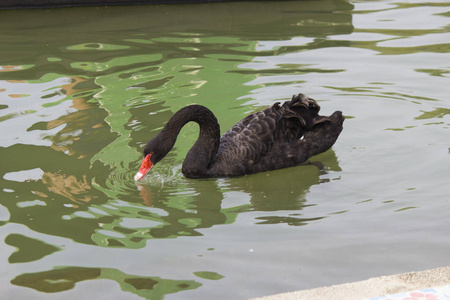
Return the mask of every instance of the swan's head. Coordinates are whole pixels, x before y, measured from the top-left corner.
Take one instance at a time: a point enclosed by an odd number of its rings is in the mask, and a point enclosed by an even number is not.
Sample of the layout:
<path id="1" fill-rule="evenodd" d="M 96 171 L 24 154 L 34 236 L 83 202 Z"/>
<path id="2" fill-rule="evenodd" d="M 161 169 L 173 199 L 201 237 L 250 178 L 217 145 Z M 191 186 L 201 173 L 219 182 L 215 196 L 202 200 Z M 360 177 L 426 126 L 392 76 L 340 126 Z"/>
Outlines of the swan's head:
<path id="1" fill-rule="evenodd" d="M 159 135 L 154 138 L 148 142 L 144 150 L 143 155 L 144 156 L 139 170 L 134 177 L 135 181 L 139 181 L 143 179 L 150 171 L 156 163 L 166 156 L 166 155 L 170 150 L 173 146 L 173 143 L 166 140 L 162 138 Z"/>

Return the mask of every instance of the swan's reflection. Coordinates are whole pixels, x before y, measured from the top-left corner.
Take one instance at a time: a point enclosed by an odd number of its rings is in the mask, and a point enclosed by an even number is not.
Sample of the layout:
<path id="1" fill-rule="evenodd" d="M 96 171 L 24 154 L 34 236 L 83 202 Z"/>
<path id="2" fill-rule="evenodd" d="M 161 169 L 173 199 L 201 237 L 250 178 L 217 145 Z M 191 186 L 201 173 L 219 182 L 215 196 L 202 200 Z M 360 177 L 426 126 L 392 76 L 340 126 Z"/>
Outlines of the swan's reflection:
<path id="1" fill-rule="evenodd" d="M 139 190 L 143 203 L 166 211 L 168 223 L 165 227 L 160 229 L 163 232 L 174 234 L 176 230 L 168 228 L 181 226 L 179 220 L 197 220 L 189 223 L 197 225 L 189 228 L 185 227 L 181 232 L 194 234 L 199 228 L 209 228 L 215 225 L 233 223 L 239 213 L 248 212 L 274 212 L 273 216 L 266 216 L 258 218 L 260 224 L 267 224 L 286 223 L 292 225 L 303 225 L 323 217 L 305 218 L 301 216 L 301 210 L 309 205 L 306 198 L 311 186 L 327 182 L 329 179 L 322 177 L 330 170 L 336 171 L 340 170 L 336 156 L 332 150 L 317 157 L 325 160 L 325 165 L 318 161 L 312 161 L 300 166 L 234 178 L 197 180 L 185 179 L 186 185 L 175 187 L 164 187 L 147 184 L 138 185 Z M 232 197 L 242 198 L 238 206 L 232 207 L 223 202 Z M 276 212 L 293 211 L 288 217 Z M 189 209 L 182 210 L 184 201 L 187 201 Z M 245 202 L 241 201 L 250 197 L 250 201 Z M 179 209 L 173 209 L 178 205 Z"/>

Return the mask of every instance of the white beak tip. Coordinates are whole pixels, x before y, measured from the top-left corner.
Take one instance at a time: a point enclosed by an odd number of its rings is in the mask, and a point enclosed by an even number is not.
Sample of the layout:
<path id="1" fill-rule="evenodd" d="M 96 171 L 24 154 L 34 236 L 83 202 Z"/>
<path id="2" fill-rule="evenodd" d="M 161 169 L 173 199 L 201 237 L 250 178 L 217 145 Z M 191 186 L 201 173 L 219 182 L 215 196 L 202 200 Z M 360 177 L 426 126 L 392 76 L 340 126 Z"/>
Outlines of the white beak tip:
<path id="1" fill-rule="evenodd" d="M 140 181 L 144 176 L 145 175 L 139 172 L 137 173 L 136 174 L 134 177 L 135 182 L 136 181 Z"/>

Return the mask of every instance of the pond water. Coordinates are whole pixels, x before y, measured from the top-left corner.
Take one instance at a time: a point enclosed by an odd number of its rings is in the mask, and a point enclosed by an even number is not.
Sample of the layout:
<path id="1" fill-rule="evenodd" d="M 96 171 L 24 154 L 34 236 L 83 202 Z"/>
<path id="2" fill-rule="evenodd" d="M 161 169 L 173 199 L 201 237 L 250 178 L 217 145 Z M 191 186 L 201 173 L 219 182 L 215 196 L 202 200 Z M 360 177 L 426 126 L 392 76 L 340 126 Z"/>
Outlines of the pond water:
<path id="1" fill-rule="evenodd" d="M 450 3 L 446 1 L 354 1 L 307 1 L 75 8 L 67 9 L 0 11 L 0 271 L 2 299 L 241 299 L 366 279 L 372 277 L 449 265 L 450 195 Z M 223 132 L 245 116 L 300 92 L 318 100 L 325 115 L 341 109 L 346 117 L 342 134 L 332 149 L 311 159 L 312 164 L 235 178 L 193 180 L 182 177 L 180 163 L 198 135 L 198 125 L 189 124 L 183 129 L 172 152 L 152 170 L 149 180 L 138 186 L 133 181 L 145 143 L 158 132 L 175 111 L 193 102 L 209 107 L 217 116 Z"/>

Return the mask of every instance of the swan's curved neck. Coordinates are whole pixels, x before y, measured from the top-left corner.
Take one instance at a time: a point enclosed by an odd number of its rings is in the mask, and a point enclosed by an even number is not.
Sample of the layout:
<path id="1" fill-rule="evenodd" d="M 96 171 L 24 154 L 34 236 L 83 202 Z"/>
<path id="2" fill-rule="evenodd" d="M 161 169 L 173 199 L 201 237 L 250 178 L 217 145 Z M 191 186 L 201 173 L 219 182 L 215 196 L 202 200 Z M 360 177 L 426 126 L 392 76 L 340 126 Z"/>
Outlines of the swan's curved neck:
<path id="1" fill-rule="evenodd" d="M 217 152 L 220 141 L 220 127 L 215 116 L 210 110 L 203 106 L 197 105 L 191 105 L 183 108 L 173 115 L 160 133 L 162 140 L 160 140 L 171 148 L 166 151 L 168 152 L 172 148 L 181 129 L 188 122 L 193 121 L 199 124 L 200 130 L 199 137 L 193 146 L 189 151 L 183 163 L 182 170 L 183 174 L 187 177 L 203 177 L 213 157 Z"/>

